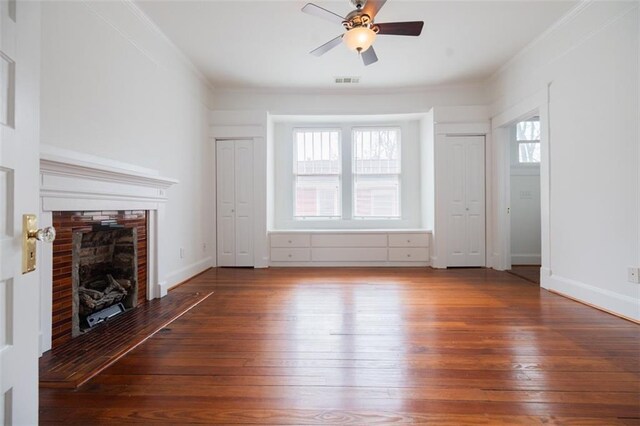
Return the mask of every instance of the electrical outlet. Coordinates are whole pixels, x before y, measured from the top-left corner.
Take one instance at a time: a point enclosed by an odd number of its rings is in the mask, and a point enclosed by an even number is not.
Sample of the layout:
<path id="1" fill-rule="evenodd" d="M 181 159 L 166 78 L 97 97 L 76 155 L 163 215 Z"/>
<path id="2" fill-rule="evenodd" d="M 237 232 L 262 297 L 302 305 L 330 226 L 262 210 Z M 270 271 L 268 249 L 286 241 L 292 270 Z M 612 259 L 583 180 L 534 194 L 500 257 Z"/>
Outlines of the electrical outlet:
<path id="1" fill-rule="evenodd" d="M 636 283 L 640 284 L 640 268 L 636 267 L 629 267 L 628 270 L 628 281 L 632 283 Z"/>
<path id="2" fill-rule="evenodd" d="M 181 260 L 182 259 L 184 258 L 184 248 L 180 248 L 179 252 Z"/>

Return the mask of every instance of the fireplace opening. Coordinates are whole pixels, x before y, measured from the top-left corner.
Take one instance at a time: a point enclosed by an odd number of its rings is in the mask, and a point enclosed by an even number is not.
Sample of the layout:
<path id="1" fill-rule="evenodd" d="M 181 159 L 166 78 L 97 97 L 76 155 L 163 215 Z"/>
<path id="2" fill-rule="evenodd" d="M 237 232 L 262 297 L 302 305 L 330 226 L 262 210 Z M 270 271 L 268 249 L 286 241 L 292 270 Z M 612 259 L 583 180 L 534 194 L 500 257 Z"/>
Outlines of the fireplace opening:
<path id="1" fill-rule="evenodd" d="M 138 300 L 137 231 L 135 227 L 128 228 L 106 220 L 89 231 L 74 231 L 72 237 L 72 336 L 76 337 L 109 318 L 136 306 Z"/>

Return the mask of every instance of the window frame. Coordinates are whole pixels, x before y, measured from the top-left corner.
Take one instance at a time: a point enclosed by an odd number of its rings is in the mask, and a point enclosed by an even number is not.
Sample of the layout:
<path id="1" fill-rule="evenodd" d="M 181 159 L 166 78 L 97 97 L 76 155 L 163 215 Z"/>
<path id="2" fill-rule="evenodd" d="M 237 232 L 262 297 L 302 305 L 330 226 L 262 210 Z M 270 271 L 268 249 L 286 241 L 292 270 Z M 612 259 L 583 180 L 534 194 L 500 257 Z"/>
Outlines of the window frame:
<path id="1" fill-rule="evenodd" d="M 540 151 L 542 147 L 540 138 L 536 139 L 518 139 L 518 134 L 517 127 L 520 123 L 525 122 L 537 122 L 539 127 L 541 126 L 540 120 L 530 119 L 525 120 L 521 120 L 516 123 L 514 127 L 514 139 L 516 143 L 516 147 L 515 158 L 517 165 L 523 167 L 536 167 L 540 165 L 541 161 L 534 162 L 524 162 L 520 160 L 520 150 L 521 144 L 538 144 Z M 539 133 L 541 132 L 541 128 L 539 128 Z"/>
<path id="2" fill-rule="evenodd" d="M 403 171 L 402 140 L 402 127 L 395 125 L 388 125 L 372 126 L 351 126 L 351 182 L 351 219 L 355 220 L 372 221 L 378 220 L 387 221 L 395 221 L 403 219 L 402 212 L 402 175 Z M 355 131 L 380 131 L 382 130 L 394 130 L 397 132 L 398 146 L 398 151 L 399 173 L 391 174 L 392 173 L 365 174 L 356 172 L 356 165 L 355 146 L 356 144 Z M 366 175 L 377 176 L 388 175 L 397 177 L 398 185 L 397 206 L 398 216 L 360 216 L 356 214 L 356 182 L 358 175 Z"/>
<path id="3" fill-rule="evenodd" d="M 294 221 L 307 221 L 340 220 L 344 219 L 343 205 L 342 200 L 343 192 L 343 167 L 342 128 L 334 126 L 322 126 L 314 127 L 307 126 L 303 127 L 293 127 L 291 137 L 292 155 L 291 168 L 293 176 L 292 181 L 292 191 L 291 195 L 292 201 L 292 209 L 291 213 Z M 337 176 L 338 180 L 338 193 L 337 206 L 338 214 L 335 216 L 309 216 L 297 215 L 297 186 L 299 174 L 297 170 L 297 157 L 298 151 L 296 134 L 305 132 L 336 132 L 338 136 L 339 170 L 339 174 L 303 174 L 300 176 Z"/>

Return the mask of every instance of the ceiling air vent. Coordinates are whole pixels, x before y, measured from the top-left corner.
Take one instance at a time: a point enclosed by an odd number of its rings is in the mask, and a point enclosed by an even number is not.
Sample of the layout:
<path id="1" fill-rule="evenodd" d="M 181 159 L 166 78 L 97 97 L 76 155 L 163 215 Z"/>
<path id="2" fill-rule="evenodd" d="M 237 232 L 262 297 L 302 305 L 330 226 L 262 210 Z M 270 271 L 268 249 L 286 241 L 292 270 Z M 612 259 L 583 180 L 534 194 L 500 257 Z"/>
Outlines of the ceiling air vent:
<path id="1" fill-rule="evenodd" d="M 360 77 L 355 77 L 351 76 L 353 77 L 335 77 L 335 83 L 338 84 L 355 84 L 359 83 L 360 79 Z"/>

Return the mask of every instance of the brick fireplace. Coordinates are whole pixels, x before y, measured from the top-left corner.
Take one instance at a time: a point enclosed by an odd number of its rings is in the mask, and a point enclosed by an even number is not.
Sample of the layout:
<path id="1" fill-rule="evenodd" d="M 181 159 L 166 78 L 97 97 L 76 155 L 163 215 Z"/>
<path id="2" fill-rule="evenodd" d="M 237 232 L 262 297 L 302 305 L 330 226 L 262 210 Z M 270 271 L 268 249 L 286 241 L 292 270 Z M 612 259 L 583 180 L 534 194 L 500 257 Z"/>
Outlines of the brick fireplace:
<path id="1" fill-rule="evenodd" d="M 131 308 L 167 294 L 167 273 L 165 269 L 166 249 L 164 238 L 167 190 L 178 181 L 160 176 L 156 171 L 129 164 L 45 145 L 41 145 L 40 171 L 40 193 L 41 205 L 38 227 L 54 226 L 57 231 L 57 238 L 53 245 L 38 245 L 38 266 L 41 281 L 40 318 L 41 354 L 87 330 L 87 314 L 93 310 L 100 312 L 111 303 L 122 303 L 122 309 Z M 80 304 L 80 297 L 84 297 L 84 304 Z M 110 236 L 104 231 L 114 231 Z M 74 272 L 76 292 L 74 297 Z M 74 262 L 74 245 L 76 257 Z"/>
<path id="2" fill-rule="evenodd" d="M 128 211 L 60 211 L 52 213 L 53 226 L 57 229 L 57 238 L 53 244 L 52 297 L 52 348 L 56 347 L 88 329 L 85 317 L 90 313 L 109 306 L 96 297 L 87 297 L 108 286 L 107 275 L 124 282 L 126 289 L 116 288 L 123 296 L 114 303 L 122 303 L 128 309 L 145 303 L 147 298 L 147 212 L 138 210 Z M 82 302 L 83 296 L 96 306 L 87 307 Z M 128 263 L 135 264 L 135 270 L 130 270 Z M 86 288 L 83 294 L 79 294 L 79 288 Z M 107 283 L 103 288 L 101 281 Z"/>

